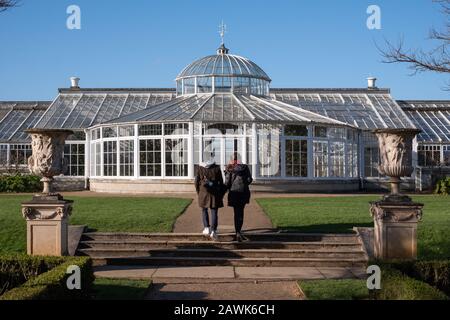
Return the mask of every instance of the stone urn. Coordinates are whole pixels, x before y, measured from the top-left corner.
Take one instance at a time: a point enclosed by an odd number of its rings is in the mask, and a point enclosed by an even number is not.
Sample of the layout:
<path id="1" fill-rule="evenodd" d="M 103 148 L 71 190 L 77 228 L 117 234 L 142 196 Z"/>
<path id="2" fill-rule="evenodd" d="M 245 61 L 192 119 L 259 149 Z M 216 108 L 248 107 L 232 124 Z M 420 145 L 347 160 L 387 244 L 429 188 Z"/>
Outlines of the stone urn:
<path id="1" fill-rule="evenodd" d="M 68 254 L 68 220 L 72 210 L 73 201 L 69 200 L 64 200 L 60 194 L 53 193 L 52 186 L 53 177 L 64 172 L 64 163 L 63 156 L 65 141 L 67 137 L 73 133 L 71 130 L 50 129 L 31 129 L 25 131 L 31 135 L 32 141 L 32 155 L 28 160 L 29 169 L 34 174 L 40 176 L 44 186 L 42 194 L 35 195 L 31 201 L 22 202 L 22 213 L 27 222 L 27 253 L 31 255 L 41 255 L 62 256 Z"/>
<path id="2" fill-rule="evenodd" d="M 52 190 L 51 185 L 54 177 L 63 173 L 65 164 L 63 156 L 65 141 L 67 137 L 74 132 L 70 130 L 58 129 L 30 129 L 25 131 L 29 133 L 32 139 L 32 155 L 28 160 L 28 166 L 31 172 L 36 175 L 42 177 L 41 181 L 43 182 L 43 195 L 52 195 Z"/>
<path id="3" fill-rule="evenodd" d="M 400 193 L 400 187 L 401 177 L 411 176 L 414 169 L 412 165 L 412 144 L 414 137 L 421 131 L 416 129 L 382 129 L 374 131 L 379 140 L 380 157 L 381 163 L 379 166 L 380 173 L 390 177 L 391 193 L 385 196 L 379 201 L 370 202 L 370 213 L 374 220 L 374 258 L 383 260 L 400 259 L 413 260 L 417 258 L 417 224 L 421 220 L 423 204 L 419 203 L 414 203 L 411 198 Z"/>
<path id="4" fill-rule="evenodd" d="M 380 152 L 380 157 L 381 163 L 378 168 L 379 172 L 383 175 L 389 176 L 390 178 L 391 193 L 384 198 L 384 200 L 397 201 L 410 201 L 411 199 L 404 195 L 400 194 L 400 189 L 401 177 L 410 177 L 414 169 L 412 165 L 412 145 L 414 137 L 422 131 L 415 129 L 379 129 L 374 131 L 374 132 L 378 139 Z"/>

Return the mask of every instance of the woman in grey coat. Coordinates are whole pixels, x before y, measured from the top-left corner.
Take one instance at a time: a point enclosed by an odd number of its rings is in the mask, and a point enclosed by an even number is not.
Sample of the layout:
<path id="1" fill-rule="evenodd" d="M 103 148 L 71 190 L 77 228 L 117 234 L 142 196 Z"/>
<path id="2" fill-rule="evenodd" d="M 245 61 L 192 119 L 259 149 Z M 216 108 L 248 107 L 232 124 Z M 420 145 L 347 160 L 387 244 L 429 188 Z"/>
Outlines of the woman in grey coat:
<path id="1" fill-rule="evenodd" d="M 250 191 L 249 186 L 253 181 L 249 167 L 245 164 L 240 163 L 235 156 L 234 158 L 227 167 L 225 171 L 225 184 L 229 190 L 228 197 L 228 206 L 232 206 L 234 210 L 235 236 L 235 240 L 240 242 L 247 239 L 241 234 L 244 218 L 245 205 L 249 203 L 251 194 Z"/>

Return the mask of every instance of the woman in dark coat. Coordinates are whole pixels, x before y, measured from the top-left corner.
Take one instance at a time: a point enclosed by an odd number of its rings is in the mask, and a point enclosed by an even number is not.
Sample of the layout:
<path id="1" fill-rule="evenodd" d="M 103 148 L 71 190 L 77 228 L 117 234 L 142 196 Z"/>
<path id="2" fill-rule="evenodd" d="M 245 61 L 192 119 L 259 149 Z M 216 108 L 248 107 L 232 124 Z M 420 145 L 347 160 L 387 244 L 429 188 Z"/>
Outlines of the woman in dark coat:
<path id="1" fill-rule="evenodd" d="M 234 208 L 234 219 L 236 235 L 235 240 L 240 242 L 246 239 L 241 233 L 244 217 L 244 212 L 245 206 L 249 203 L 251 194 L 250 191 L 249 186 L 253 181 L 250 170 L 248 166 L 239 162 L 236 158 L 228 165 L 225 171 L 225 184 L 229 190 L 228 197 L 228 205 Z"/>
<path id="2" fill-rule="evenodd" d="M 224 188 L 223 179 L 220 167 L 213 161 L 209 161 L 200 165 L 195 181 L 195 186 L 198 196 L 198 200 L 199 206 L 202 210 L 202 218 L 204 227 L 203 234 L 209 236 L 214 240 L 218 239 L 217 233 L 218 221 L 218 209 L 223 207 Z M 208 208 L 211 212 L 211 225 L 210 222 Z"/>

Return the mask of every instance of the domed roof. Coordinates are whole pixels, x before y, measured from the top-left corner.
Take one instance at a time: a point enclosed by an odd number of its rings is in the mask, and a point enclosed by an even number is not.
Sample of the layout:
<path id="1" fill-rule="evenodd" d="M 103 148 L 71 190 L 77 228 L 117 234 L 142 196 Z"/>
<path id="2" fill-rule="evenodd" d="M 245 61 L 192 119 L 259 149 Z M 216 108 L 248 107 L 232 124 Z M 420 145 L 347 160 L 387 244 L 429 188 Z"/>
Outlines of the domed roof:
<path id="1" fill-rule="evenodd" d="M 177 80 L 183 78 L 201 76 L 241 76 L 261 79 L 271 81 L 267 74 L 256 64 L 248 59 L 240 56 L 229 54 L 227 48 L 223 45 L 217 50 L 217 54 L 208 56 L 195 61 L 189 65 L 177 76 Z"/>

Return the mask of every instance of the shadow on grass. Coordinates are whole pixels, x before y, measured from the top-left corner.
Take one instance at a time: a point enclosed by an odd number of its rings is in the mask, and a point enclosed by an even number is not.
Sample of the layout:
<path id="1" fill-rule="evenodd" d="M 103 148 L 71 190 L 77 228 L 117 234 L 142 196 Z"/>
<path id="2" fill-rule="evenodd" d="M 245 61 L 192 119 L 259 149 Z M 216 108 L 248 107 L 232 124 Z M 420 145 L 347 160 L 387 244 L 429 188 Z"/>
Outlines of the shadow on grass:
<path id="1" fill-rule="evenodd" d="M 349 234 L 354 233 L 353 227 L 373 227 L 373 222 L 368 223 L 348 223 L 326 224 L 322 224 L 308 225 L 296 226 L 280 227 L 277 229 L 285 231 L 303 233 L 336 233 Z"/>

